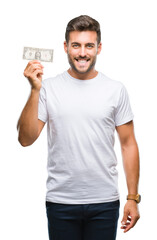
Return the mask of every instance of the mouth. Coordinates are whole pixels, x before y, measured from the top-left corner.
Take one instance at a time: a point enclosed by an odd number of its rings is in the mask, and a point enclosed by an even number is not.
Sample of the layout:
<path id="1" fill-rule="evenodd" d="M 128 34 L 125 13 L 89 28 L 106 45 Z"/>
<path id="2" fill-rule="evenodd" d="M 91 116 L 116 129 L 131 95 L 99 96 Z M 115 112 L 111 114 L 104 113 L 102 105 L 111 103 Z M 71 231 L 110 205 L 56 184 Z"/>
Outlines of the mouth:
<path id="1" fill-rule="evenodd" d="M 88 58 L 75 58 L 76 61 L 82 63 L 88 62 L 90 59 Z"/>
<path id="2" fill-rule="evenodd" d="M 78 66 L 79 67 L 83 68 L 88 66 L 88 61 L 89 63 L 90 58 L 75 58 L 76 61 Z"/>

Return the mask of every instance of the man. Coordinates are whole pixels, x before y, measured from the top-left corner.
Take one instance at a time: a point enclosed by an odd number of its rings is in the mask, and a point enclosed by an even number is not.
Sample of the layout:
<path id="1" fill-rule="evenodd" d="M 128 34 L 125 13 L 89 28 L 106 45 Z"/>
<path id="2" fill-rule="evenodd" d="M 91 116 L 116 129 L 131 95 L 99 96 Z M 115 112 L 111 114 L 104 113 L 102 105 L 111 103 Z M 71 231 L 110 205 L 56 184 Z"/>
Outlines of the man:
<path id="1" fill-rule="evenodd" d="M 117 163 L 114 148 L 114 133 L 116 128 L 119 137 L 122 151 L 123 162 L 126 176 L 128 191 L 128 199 L 125 205 L 121 228 L 126 232 L 130 230 L 136 223 L 139 218 L 139 213 L 137 204 L 140 200 L 138 193 L 139 169 L 139 156 L 138 149 L 134 134 L 133 117 L 127 92 L 124 86 L 121 82 L 109 79 L 102 73 L 95 70 L 96 59 L 102 48 L 100 26 L 96 20 L 88 16 L 84 15 L 73 19 L 68 23 L 65 36 L 64 49 L 67 54 L 70 68 L 63 73 L 42 82 L 43 68 L 42 64 L 38 61 L 33 61 L 29 62 L 24 72 L 24 76 L 27 77 L 31 85 L 31 93 L 26 105 L 23 110 L 18 123 L 19 137 L 19 142 L 24 146 L 29 146 L 38 138 L 46 122 L 47 122 L 48 144 L 48 173 L 46 203 L 48 222 L 49 236 L 50 240 L 112 240 L 116 239 L 117 226 L 119 215 L 119 196 L 117 184 L 117 172 L 116 167 Z"/>

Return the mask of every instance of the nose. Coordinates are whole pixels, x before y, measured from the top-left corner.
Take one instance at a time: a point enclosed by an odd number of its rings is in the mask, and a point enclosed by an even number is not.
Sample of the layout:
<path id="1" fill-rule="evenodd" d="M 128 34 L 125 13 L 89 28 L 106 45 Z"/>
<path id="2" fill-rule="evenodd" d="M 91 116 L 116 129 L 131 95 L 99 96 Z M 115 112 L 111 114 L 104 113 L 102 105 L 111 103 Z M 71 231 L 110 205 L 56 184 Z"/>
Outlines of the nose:
<path id="1" fill-rule="evenodd" d="M 80 49 L 80 54 L 78 54 L 82 57 L 85 57 L 86 55 L 86 50 L 84 46 L 83 45 Z"/>

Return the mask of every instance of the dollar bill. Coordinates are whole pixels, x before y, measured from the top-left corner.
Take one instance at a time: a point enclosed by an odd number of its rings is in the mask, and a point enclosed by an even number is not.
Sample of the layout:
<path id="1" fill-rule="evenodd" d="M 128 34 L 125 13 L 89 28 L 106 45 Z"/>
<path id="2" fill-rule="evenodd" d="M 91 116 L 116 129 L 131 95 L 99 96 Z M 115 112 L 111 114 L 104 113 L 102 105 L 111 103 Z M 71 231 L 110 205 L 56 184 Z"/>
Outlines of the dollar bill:
<path id="1" fill-rule="evenodd" d="M 53 49 L 48 49 L 38 48 L 28 47 L 24 47 L 23 52 L 23 59 L 30 60 L 37 60 L 47 62 L 52 62 L 53 60 Z"/>

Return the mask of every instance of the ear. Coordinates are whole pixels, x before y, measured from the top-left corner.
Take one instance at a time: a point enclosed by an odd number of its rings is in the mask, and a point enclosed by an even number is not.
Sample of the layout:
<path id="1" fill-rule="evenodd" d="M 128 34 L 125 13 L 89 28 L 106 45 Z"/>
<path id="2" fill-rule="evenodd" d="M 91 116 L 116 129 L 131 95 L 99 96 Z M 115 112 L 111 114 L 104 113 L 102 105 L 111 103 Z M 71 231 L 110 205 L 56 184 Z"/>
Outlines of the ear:
<path id="1" fill-rule="evenodd" d="M 64 49 L 65 53 L 67 53 L 68 45 L 67 47 L 67 43 L 68 42 L 64 41 Z"/>
<path id="2" fill-rule="evenodd" d="M 100 54 L 102 47 L 102 43 L 100 42 L 98 46 L 97 55 Z"/>

